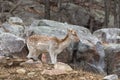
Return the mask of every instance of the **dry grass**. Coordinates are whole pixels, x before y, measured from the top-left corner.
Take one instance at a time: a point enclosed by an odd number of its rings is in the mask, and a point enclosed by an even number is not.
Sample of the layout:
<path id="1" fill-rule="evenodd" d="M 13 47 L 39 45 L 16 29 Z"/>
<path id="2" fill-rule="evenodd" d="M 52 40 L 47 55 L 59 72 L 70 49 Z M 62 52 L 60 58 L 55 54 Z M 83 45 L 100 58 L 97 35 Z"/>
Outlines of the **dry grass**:
<path id="1" fill-rule="evenodd" d="M 96 74 L 88 72 L 82 71 L 83 70 L 74 71 L 59 75 L 52 75 L 52 76 L 45 74 L 41 74 L 41 72 L 45 69 L 52 69 L 53 67 L 53 65 L 49 65 L 47 64 L 43 65 L 39 64 L 33 64 L 35 65 L 31 64 L 25 64 L 27 65 L 19 66 L 20 65 L 14 66 L 5 66 L 7 67 L 1 66 L 0 69 L 0 80 L 102 80 L 103 76 Z M 16 71 L 16 70 L 21 69 L 21 68 L 26 70 L 26 73 L 24 74 L 18 74 Z M 33 72 L 35 73 L 31 76 L 30 76 L 27 74 L 31 72 Z"/>

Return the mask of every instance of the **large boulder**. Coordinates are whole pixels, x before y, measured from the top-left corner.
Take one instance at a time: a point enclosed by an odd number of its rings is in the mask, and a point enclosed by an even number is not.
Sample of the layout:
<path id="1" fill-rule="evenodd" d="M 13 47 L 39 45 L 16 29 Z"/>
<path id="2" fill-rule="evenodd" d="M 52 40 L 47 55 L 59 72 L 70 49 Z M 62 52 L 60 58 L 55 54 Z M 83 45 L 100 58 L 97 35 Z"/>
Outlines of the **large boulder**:
<path id="1" fill-rule="evenodd" d="M 99 38 L 99 40 L 103 41 L 101 42 L 114 43 L 119 43 L 120 37 L 120 29 L 118 28 L 103 28 L 105 29 L 100 29 L 94 32 L 93 35 L 94 35 Z"/>
<path id="2" fill-rule="evenodd" d="M 24 33 L 23 35 L 24 31 L 24 27 L 25 27 L 23 22 L 22 19 L 21 19 L 18 17 L 10 17 L 7 22 L 3 23 L 1 28 L 5 31 L 4 32 L 12 33 L 13 34 L 20 37 L 23 37 Z"/>
<path id="3" fill-rule="evenodd" d="M 1 33 L 0 36 L 0 55 L 10 56 L 14 53 L 21 52 L 23 48 L 25 45 L 25 40 L 21 38 L 14 35 L 15 34 L 7 33 Z"/>
<path id="4" fill-rule="evenodd" d="M 90 34 L 91 36 L 91 33 L 88 29 L 81 26 L 73 25 L 71 25 L 67 23 L 63 23 L 51 20 L 42 19 L 40 20 L 34 20 L 32 24 L 31 23 L 30 28 L 33 27 L 35 27 L 46 26 L 52 29 L 53 30 L 55 29 L 67 32 L 64 30 L 68 29 L 72 29 L 76 30 L 76 31 L 81 33 L 82 35 L 82 32 L 84 36 L 85 35 Z M 41 27 L 41 28 L 42 28 L 43 27 Z"/>
<path id="5" fill-rule="evenodd" d="M 91 23 L 93 27 L 92 31 L 93 30 L 94 31 L 98 29 L 101 29 L 101 26 L 104 26 L 104 18 L 105 14 L 104 10 L 103 10 L 96 8 L 91 8 L 91 11 L 89 11 L 85 8 L 82 6 L 76 5 L 72 3 L 63 3 L 61 9 L 61 14 L 60 18 L 61 16 L 61 21 L 70 23 L 71 24 L 82 26 L 86 27 L 90 29 Z M 114 26 L 113 19 L 114 21 L 113 17 L 114 19 L 113 15 L 110 15 L 109 20 L 108 26 L 109 25 L 111 27 L 112 27 Z M 105 1 L 99 0 L 101 1 L 97 0 L 99 1 L 94 1 L 92 2 L 96 4 L 100 5 Z M 79 0 L 74 1 L 77 2 L 79 2 L 77 3 L 83 2 Z M 89 7 L 92 7 L 88 5 L 90 4 L 87 4 L 85 5 Z M 85 2 L 87 3 L 87 1 L 82 1 L 85 3 Z M 95 6 L 94 4 L 92 5 Z M 100 7 L 102 6 L 97 6 Z M 52 17 L 54 17 L 53 15 Z"/>
<path id="6" fill-rule="evenodd" d="M 0 34 L 4 32 L 4 29 L 0 27 Z"/>
<path id="7" fill-rule="evenodd" d="M 118 75 L 114 74 L 110 74 L 112 75 L 108 75 L 103 78 L 103 80 L 119 80 L 118 77 Z"/>
<path id="8" fill-rule="evenodd" d="M 0 6 L 1 4 L 0 9 L 0 13 L 1 11 L 0 16 L 0 22 L 5 22 L 7 18 L 10 18 L 8 17 L 13 16 L 9 13 L 10 11 L 14 6 L 15 4 L 8 0 L 4 0 L 6 1 L 0 1 Z"/>
<path id="9" fill-rule="evenodd" d="M 119 70 L 120 72 L 120 44 L 110 43 L 106 45 L 104 45 L 104 46 L 106 58 L 106 66 L 107 64 L 106 69 L 109 74 L 111 73 L 115 73 L 119 75 L 120 75 Z"/>
<path id="10" fill-rule="evenodd" d="M 82 35 L 81 38 L 82 36 L 81 41 L 82 39 L 83 38 L 87 38 L 83 36 L 85 36 L 90 35 L 91 37 L 91 34 L 89 30 L 88 29 L 81 26 L 66 24 L 68 23 L 63 23 L 55 21 L 42 19 L 43 20 L 34 20 L 33 22 L 27 30 L 27 32 L 26 30 L 27 36 L 28 36 L 32 34 L 45 34 L 46 32 L 46 35 L 53 36 L 51 35 L 58 37 L 60 37 L 62 34 L 62 37 L 64 37 L 67 31 L 67 29 L 73 29 L 77 31 L 79 36 Z"/>
<path id="11" fill-rule="evenodd" d="M 65 3 L 63 4 L 62 5 L 61 13 L 62 15 L 62 21 L 68 22 L 72 24 L 83 26 L 87 26 L 89 21 L 90 16 L 88 11 L 84 8 L 80 6 L 70 3 Z"/>
<path id="12" fill-rule="evenodd" d="M 94 32 L 93 35 L 94 35 L 101 41 L 105 51 L 106 61 L 106 71 L 109 73 L 114 73 L 119 74 L 119 70 L 120 66 L 119 67 L 120 61 L 119 62 L 120 56 L 120 29 L 118 28 L 104 28 L 106 29 L 101 29 Z"/>
<path id="13" fill-rule="evenodd" d="M 93 46 L 93 44 L 95 44 L 99 41 L 96 37 L 92 35 L 90 31 L 88 29 L 81 26 L 66 24 L 68 23 L 63 23 L 55 21 L 42 19 L 43 20 L 37 20 L 33 21 L 33 22 L 27 30 L 26 28 L 26 35 L 28 36 L 34 34 L 45 34 L 51 36 L 55 36 L 59 38 L 63 38 L 65 35 L 67 31 L 67 29 L 73 29 L 77 31 L 79 37 L 83 44 L 84 43 L 85 43 L 89 45 Z"/>

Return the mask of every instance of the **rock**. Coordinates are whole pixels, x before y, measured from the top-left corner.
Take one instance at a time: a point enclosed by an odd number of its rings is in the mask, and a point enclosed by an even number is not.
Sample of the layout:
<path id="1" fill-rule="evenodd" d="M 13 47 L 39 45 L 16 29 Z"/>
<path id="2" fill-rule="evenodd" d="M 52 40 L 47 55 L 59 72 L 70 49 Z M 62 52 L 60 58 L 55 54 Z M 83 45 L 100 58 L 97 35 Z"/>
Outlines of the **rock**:
<path id="1" fill-rule="evenodd" d="M 25 45 L 25 40 L 21 38 L 14 35 L 15 34 L 7 33 L 4 33 L 0 34 L 0 55 L 4 55 L 8 56 L 13 54 L 11 53 L 15 53 L 23 51 L 22 50 Z"/>
<path id="2" fill-rule="evenodd" d="M 31 72 L 27 73 L 28 76 L 31 77 L 35 76 L 35 72 Z"/>
<path id="3" fill-rule="evenodd" d="M 104 18 L 105 14 L 104 10 L 101 10 L 97 8 L 95 9 L 91 9 L 91 13 L 89 14 L 91 14 L 91 18 L 90 19 L 94 20 L 92 22 L 92 26 L 94 26 L 92 30 L 95 31 L 102 28 L 103 26 L 104 28 Z M 108 26 L 110 27 L 114 27 L 114 16 L 113 15 L 109 15 L 109 21 Z M 104 5 L 103 4 L 103 6 L 104 6 Z M 90 27 L 90 24 L 89 25 Z M 89 29 L 90 29 L 90 28 L 89 27 Z"/>
<path id="4" fill-rule="evenodd" d="M 102 27 L 104 22 L 104 18 L 105 12 L 103 10 L 95 9 L 91 9 L 91 17 L 92 15 L 91 19 L 93 19 L 93 24 L 94 28 L 93 26 L 93 31 L 98 30 L 96 29 L 101 29 L 101 25 Z"/>
<path id="5" fill-rule="evenodd" d="M 9 67 L 16 66 L 20 66 L 21 63 L 25 61 L 24 59 L 16 58 L 9 58 L 11 59 L 7 59 L 6 62 L 5 64 L 4 62 L 4 66 Z"/>
<path id="6" fill-rule="evenodd" d="M 100 74 L 104 75 L 105 73 L 106 75 L 104 68 L 105 70 L 105 60 L 104 62 L 105 58 L 105 54 L 104 47 L 101 42 L 97 42 L 96 45 L 96 50 L 99 55 L 99 59 L 97 63 L 97 61 L 95 61 L 92 63 L 96 65 L 94 66 L 98 66 L 96 67 Z"/>
<path id="7" fill-rule="evenodd" d="M 120 29 L 118 28 L 103 28 L 105 29 L 100 29 L 94 32 L 93 35 L 95 36 L 101 41 L 105 43 L 107 42 L 108 43 L 119 43 L 120 41 L 120 34 L 119 36 L 120 32 Z"/>
<path id="8" fill-rule="evenodd" d="M 90 79 L 94 79 L 94 76 L 89 76 Z"/>
<path id="9" fill-rule="evenodd" d="M 0 63 L 1 61 L 1 60 L 5 59 L 5 56 L 0 56 Z"/>
<path id="10" fill-rule="evenodd" d="M 17 69 L 16 72 L 19 74 L 25 74 L 26 72 L 26 70 L 22 68 L 21 69 Z"/>
<path id="11" fill-rule="evenodd" d="M 27 32 L 29 32 L 29 31 L 33 33 L 40 34 L 40 33 L 44 34 L 47 33 L 47 35 L 52 35 L 57 36 L 55 35 L 59 36 L 58 35 L 60 36 L 62 34 L 64 36 L 68 28 L 74 29 L 84 35 L 87 34 L 91 34 L 89 30 L 86 28 L 80 26 L 72 25 L 65 23 L 63 23 L 55 21 L 42 19 L 43 20 L 34 20 Z"/>
<path id="12" fill-rule="evenodd" d="M 72 71 L 73 69 L 68 65 L 64 63 L 59 62 L 54 65 L 54 69 L 58 70 L 67 71 Z"/>
<path id="13" fill-rule="evenodd" d="M 80 6 L 70 3 L 66 3 L 62 4 L 62 7 L 61 14 L 65 16 L 62 17 L 62 21 L 63 21 L 73 24 L 83 26 L 87 26 L 87 24 L 89 21 L 90 16 L 88 11 L 84 8 Z"/>
<path id="14" fill-rule="evenodd" d="M 44 5 L 38 4 L 40 3 L 34 3 L 37 1 L 33 1 L 25 0 L 20 2 L 22 3 L 21 4 L 22 6 L 17 8 L 16 11 L 18 13 L 13 15 L 16 16 L 20 16 L 20 18 L 22 18 L 25 22 L 24 23 L 28 25 L 30 25 L 33 19 L 43 19 L 44 17 Z M 29 11 L 34 9 L 31 9 L 31 7 L 34 8 L 35 12 L 34 10 L 35 14 L 34 14 Z M 36 5 L 36 6 L 35 7 L 35 5 Z M 24 9 L 23 10 L 23 8 L 24 8 Z M 37 11 L 38 11 L 38 12 L 37 13 Z M 40 12 L 40 13 L 39 14 L 39 12 Z"/>
<path id="15" fill-rule="evenodd" d="M 26 61 L 20 64 L 20 65 L 24 66 L 25 65 L 33 65 L 37 67 L 41 67 L 42 66 L 42 62 L 40 61 L 34 61 L 31 59 L 30 59 Z"/>
<path id="16" fill-rule="evenodd" d="M 53 70 L 44 70 L 40 73 L 42 74 L 46 74 L 52 76 L 52 75 L 56 75 L 67 74 L 67 72 L 63 70 L 55 69 L 51 69 Z"/>
<path id="17" fill-rule="evenodd" d="M 106 68 L 108 71 L 108 73 L 114 73 L 118 75 L 120 74 L 119 72 L 120 70 L 120 65 L 119 67 L 120 61 L 120 44 L 110 43 L 104 46 L 105 51 L 106 55 L 105 53 L 106 58 L 106 62 L 107 64 Z"/>
<path id="18" fill-rule="evenodd" d="M 14 4 L 10 1 L 3 1 L 5 2 L 0 2 L 0 5 L 3 5 L 1 6 L 0 7 L 0 12 L 1 12 L 3 7 L 1 7 L 4 6 L 3 12 L 10 11 L 11 9 L 12 8 L 13 8 L 15 4 Z"/>
<path id="19" fill-rule="evenodd" d="M 106 76 L 102 79 L 105 80 L 119 80 L 117 75 L 116 74 L 112 74 L 107 76 Z"/>
<path id="20" fill-rule="evenodd" d="M 33 61 L 34 60 L 30 59 L 25 62 L 26 63 L 33 63 Z"/>
<path id="21" fill-rule="evenodd" d="M 119 68 L 120 68 L 118 64 L 120 63 L 119 58 L 120 60 L 120 34 L 119 36 L 120 32 L 120 29 L 118 28 L 103 28 L 105 29 L 101 29 L 94 32 L 93 35 L 97 37 L 102 43 L 103 47 L 105 51 L 106 62 L 104 63 L 107 63 L 107 66 L 104 68 L 107 69 L 109 74 L 114 73 L 119 75 Z"/>
<path id="22" fill-rule="evenodd" d="M 0 63 L 7 63 L 7 61 L 5 56 L 0 56 Z"/>
<path id="23" fill-rule="evenodd" d="M 1 2 L 0 0 L 0 5 L 3 5 L 1 6 L 0 7 L 0 12 L 3 11 L 5 13 L 0 13 L 0 22 L 2 22 L 2 23 L 6 21 L 6 19 L 10 17 L 11 16 L 13 15 L 8 13 L 10 12 L 10 11 L 14 6 L 15 4 L 13 2 L 9 1 L 5 1 Z M 4 10 L 3 8 L 4 6 Z"/>
<path id="24" fill-rule="evenodd" d="M 83 80 L 88 80 L 84 77 L 81 77 L 78 79 Z"/>
<path id="25" fill-rule="evenodd" d="M 90 45 L 94 45 L 92 44 L 91 43 L 96 43 L 99 41 L 94 35 L 93 37 L 91 33 L 87 28 L 81 27 L 83 26 L 72 25 L 65 23 L 63 23 L 55 21 L 42 19 L 43 20 L 34 20 L 30 27 L 26 30 L 26 33 L 28 36 L 32 34 L 41 34 L 51 36 L 55 36 L 59 38 L 63 38 L 65 35 L 67 31 L 67 29 L 73 29 L 77 31 L 78 32 L 78 36 L 79 36 L 81 41 L 84 43 L 86 43 Z M 90 40 L 91 42 L 90 44 Z"/>
<path id="26" fill-rule="evenodd" d="M 10 76 L 10 73 L 2 73 L 4 72 L 0 73 L 0 77 L 1 79 L 5 79 L 5 78 Z"/>
<path id="27" fill-rule="evenodd" d="M 40 34 L 44 35 L 53 36 L 60 38 L 62 38 L 66 35 L 67 31 L 67 29 L 71 28 L 69 29 L 74 29 L 78 32 L 78 36 L 82 39 L 79 39 L 83 42 L 88 42 L 87 45 L 88 43 L 93 46 L 91 43 L 90 43 L 86 40 L 84 39 L 92 39 L 92 41 L 94 41 L 91 36 L 92 36 L 89 30 L 85 28 L 80 26 L 72 25 L 64 23 L 62 23 L 55 21 L 50 20 L 46 20 L 42 19 L 44 20 L 37 20 L 33 21 L 33 22 L 30 27 L 26 30 L 26 35 L 28 36 L 32 34 Z M 85 37 L 86 36 L 88 37 Z"/>
<path id="28" fill-rule="evenodd" d="M 63 22 L 67 22 L 75 25 L 84 26 L 90 29 L 90 24 L 89 20 L 90 22 L 92 18 L 92 24 L 94 27 L 93 26 L 93 31 L 98 30 L 96 29 L 101 29 L 101 25 L 102 27 L 104 23 L 104 18 L 105 14 L 104 10 L 101 10 L 97 8 L 92 8 L 90 12 L 82 6 L 83 7 L 70 3 L 63 3 L 61 9 L 62 7 L 61 14 L 62 14 L 61 18 Z M 104 2 L 101 0 L 96 0 L 98 1 L 94 0 L 93 3 L 95 2 L 96 4 L 101 5 L 97 7 L 99 7 L 103 6 L 104 8 Z M 111 15 L 110 14 L 109 23 L 108 22 L 109 26 L 114 26 L 113 22 L 114 22 L 113 20 L 113 16 Z M 89 7 L 89 1 L 87 6 Z M 78 3 L 80 3 L 79 0 Z M 86 1 L 85 3 L 87 3 Z"/>
<path id="29" fill-rule="evenodd" d="M 8 23 L 15 24 L 23 24 L 23 20 L 18 17 L 11 17 L 8 19 Z"/>
<path id="30" fill-rule="evenodd" d="M 75 54 L 71 56 L 73 56 L 72 60 L 73 58 L 72 62 L 74 59 L 75 64 L 77 62 L 79 61 L 81 66 L 82 64 L 83 66 L 82 65 L 83 69 L 90 71 L 96 72 L 102 74 L 104 74 L 102 73 L 106 74 L 104 69 L 105 67 L 105 62 L 104 61 L 105 57 L 105 53 L 104 48 L 101 43 L 102 42 L 97 42 L 94 47 L 93 45 L 92 47 L 85 43 L 79 42 L 78 50 L 73 50 L 73 54 Z M 87 65 L 83 65 L 84 60 L 85 61 L 89 63 L 85 64 Z M 76 59 L 76 62 L 75 61 Z M 87 68 L 88 67 L 90 68 Z M 94 69 L 91 69 L 92 68 Z"/>
<path id="31" fill-rule="evenodd" d="M 0 34 L 4 32 L 4 29 L 0 27 Z"/>
<path id="32" fill-rule="evenodd" d="M 4 32 L 8 32 L 20 37 L 23 37 L 24 33 L 23 35 L 24 31 L 24 27 L 22 19 L 21 19 L 18 17 L 10 17 L 7 22 L 6 22 L 2 24 L 2 29 L 3 27 Z"/>

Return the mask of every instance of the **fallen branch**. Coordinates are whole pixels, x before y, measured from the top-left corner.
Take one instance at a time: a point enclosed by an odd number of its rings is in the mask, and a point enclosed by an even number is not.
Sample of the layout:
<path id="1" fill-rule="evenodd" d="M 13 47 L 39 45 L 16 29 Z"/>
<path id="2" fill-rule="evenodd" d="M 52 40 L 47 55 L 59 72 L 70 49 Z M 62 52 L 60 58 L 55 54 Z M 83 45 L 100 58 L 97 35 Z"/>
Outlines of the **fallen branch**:
<path id="1" fill-rule="evenodd" d="M 15 11 L 21 3 L 23 1 L 21 0 L 9 11 L 10 14 L 14 13 L 12 12 Z"/>

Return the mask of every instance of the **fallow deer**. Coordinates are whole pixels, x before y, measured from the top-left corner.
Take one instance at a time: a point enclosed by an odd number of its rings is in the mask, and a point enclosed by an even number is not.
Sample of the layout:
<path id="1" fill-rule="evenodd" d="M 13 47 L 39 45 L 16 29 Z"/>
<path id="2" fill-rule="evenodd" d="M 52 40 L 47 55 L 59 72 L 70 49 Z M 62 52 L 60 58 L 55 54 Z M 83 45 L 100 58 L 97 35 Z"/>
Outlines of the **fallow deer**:
<path id="1" fill-rule="evenodd" d="M 74 30 L 68 30 L 66 36 L 62 39 L 56 38 L 58 37 L 51 37 L 43 35 L 34 35 L 30 36 L 27 40 L 27 44 L 29 52 L 28 56 L 26 57 L 28 58 L 32 58 L 36 60 L 37 60 L 39 55 L 43 53 L 47 53 L 48 52 L 50 56 L 52 64 L 55 64 L 57 61 L 57 55 L 60 53 L 66 48 L 70 45 L 70 43 L 74 42 L 79 41 L 79 38 L 76 31 Z"/>

